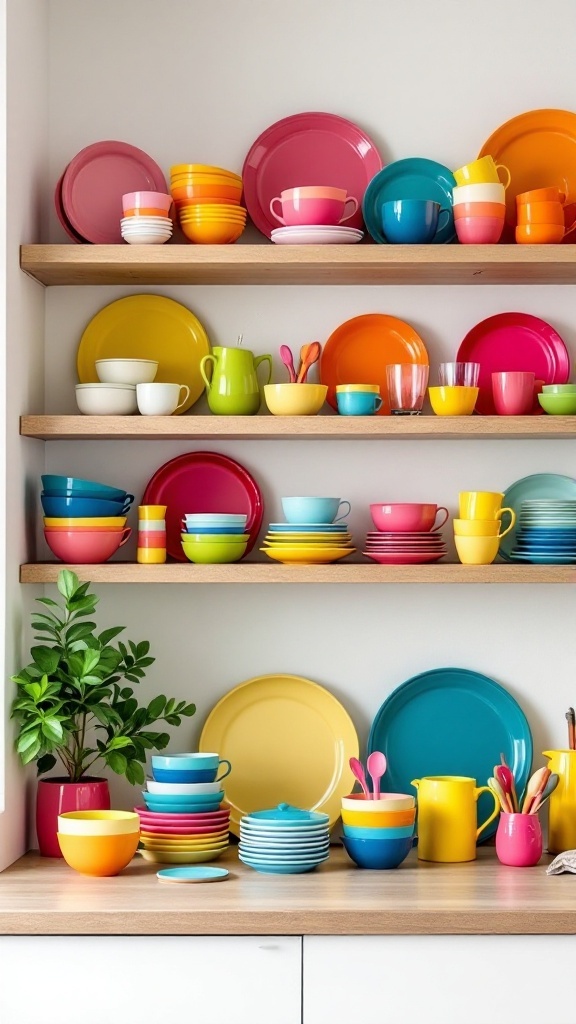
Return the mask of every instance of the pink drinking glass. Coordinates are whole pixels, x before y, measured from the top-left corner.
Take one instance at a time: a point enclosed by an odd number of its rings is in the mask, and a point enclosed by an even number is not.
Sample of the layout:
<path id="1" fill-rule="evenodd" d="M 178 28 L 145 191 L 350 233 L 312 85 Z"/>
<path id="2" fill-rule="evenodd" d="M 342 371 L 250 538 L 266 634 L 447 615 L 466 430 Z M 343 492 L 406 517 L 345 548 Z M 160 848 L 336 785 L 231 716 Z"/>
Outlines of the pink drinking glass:
<path id="1" fill-rule="evenodd" d="M 387 382 L 391 414 L 396 415 L 416 415 L 421 412 L 428 382 L 429 370 L 429 365 L 407 364 L 391 364 L 386 367 Z"/>
<path id="2" fill-rule="evenodd" d="M 439 382 L 441 386 L 452 386 L 477 387 L 480 370 L 480 364 L 475 362 L 444 362 L 439 364 Z"/>
<path id="3" fill-rule="evenodd" d="M 534 406 L 535 392 L 535 376 L 534 372 L 514 371 L 492 372 L 492 389 L 495 408 L 498 415 L 524 415 L 531 414 Z"/>

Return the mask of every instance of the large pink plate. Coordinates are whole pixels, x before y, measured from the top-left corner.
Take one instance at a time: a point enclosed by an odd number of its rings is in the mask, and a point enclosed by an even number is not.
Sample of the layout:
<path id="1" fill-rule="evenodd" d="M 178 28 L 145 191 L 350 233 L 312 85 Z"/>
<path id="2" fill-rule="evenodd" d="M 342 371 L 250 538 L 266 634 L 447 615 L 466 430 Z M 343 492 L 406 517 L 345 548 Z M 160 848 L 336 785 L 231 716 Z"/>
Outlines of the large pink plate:
<path id="1" fill-rule="evenodd" d="M 367 551 L 363 553 L 373 560 L 381 564 L 399 565 L 402 564 L 422 564 L 437 561 L 444 556 L 445 552 L 432 552 L 428 553 L 424 552 L 419 553 L 407 552 L 387 552 Z"/>
<path id="2" fill-rule="evenodd" d="M 337 115 L 319 112 L 305 112 L 284 118 L 267 128 L 252 145 L 245 160 L 242 172 L 245 203 L 252 220 L 261 232 L 270 238 L 272 230 L 280 226 L 270 212 L 269 202 L 282 191 L 297 186 L 324 185 L 346 189 L 348 194 L 358 200 L 359 208 L 356 214 L 346 222 L 346 227 L 364 228 L 361 207 L 365 191 L 372 178 L 382 169 L 383 163 L 374 143 L 366 133 L 353 123 Z"/>
<path id="3" fill-rule="evenodd" d="M 167 187 L 163 172 L 153 159 L 143 151 L 126 143 L 115 141 L 103 141 L 84 148 L 70 162 L 64 173 L 62 185 L 62 202 L 65 215 L 73 229 L 86 241 L 98 244 L 122 244 L 120 221 L 122 214 L 122 194 L 134 191 L 155 191 L 167 193 Z"/>
<path id="4" fill-rule="evenodd" d="M 456 357 L 457 361 L 480 362 L 479 391 L 475 412 L 487 415 L 496 415 L 493 402 L 491 373 L 498 371 L 533 371 L 537 379 L 547 384 L 567 382 L 570 374 L 570 358 L 563 339 L 546 321 L 529 314 L 517 312 L 507 312 L 492 316 L 478 323 L 466 336 L 461 344 Z"/>
<path id="5" fill-rule="evenodd" d="M 186 561 L 180 538 L 182 517 L 188 513 L 226 513 L 247 515 L 246 531 L 250 534 L 247 552 L 254 546 L 261 527 L 264 509 L 261 492 L 256 482 L 244 467 L 230 458 L 212 452 L 195 452 L 179 456 L 160 467 L 148 483 L 141 504 L 153 504 L 166 505 L 167 552 L 173 558 L 180 561 Z"/>
<path id="6" fill-rule="evenodd" d="M 67 218 L 62 203 L 62 185 L 64 173 L 58 181 L 55 188 L 54 197 L 54 202 L 57 215 L 60 222 L 65 231 L 74 242 L 81 244 L 85 242 L 84 238 L 75 231 Z"/>

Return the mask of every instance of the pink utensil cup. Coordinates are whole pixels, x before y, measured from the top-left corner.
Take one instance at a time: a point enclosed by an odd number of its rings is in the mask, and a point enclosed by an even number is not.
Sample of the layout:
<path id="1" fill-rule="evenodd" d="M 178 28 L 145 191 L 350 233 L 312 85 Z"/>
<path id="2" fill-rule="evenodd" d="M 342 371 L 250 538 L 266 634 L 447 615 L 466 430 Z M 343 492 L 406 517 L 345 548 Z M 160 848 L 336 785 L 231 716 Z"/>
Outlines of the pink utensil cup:
<path id="1" fill-rule="evenodd" d="M 538 863 L 542 855 L 543 846 L 541 825 L 537 815 L 517 813 L 511 814 L 502 812 L 500 818 L 496 835 L 496 851 L 498 858 L 502 864 L 518 867 L 532 867 Z"/>

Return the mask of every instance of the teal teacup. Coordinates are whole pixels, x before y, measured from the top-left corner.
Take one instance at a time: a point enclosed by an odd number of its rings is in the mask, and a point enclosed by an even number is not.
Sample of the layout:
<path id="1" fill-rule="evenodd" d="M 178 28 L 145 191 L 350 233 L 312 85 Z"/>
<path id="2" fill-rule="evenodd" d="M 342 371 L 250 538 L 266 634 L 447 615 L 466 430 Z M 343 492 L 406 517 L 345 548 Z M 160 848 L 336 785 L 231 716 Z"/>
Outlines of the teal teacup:
<path id="1" fill-rule="evenodd" d="M 351 507 L 350 503 L 339 498 L 323 497 L 286 497 L 282 498 L 282 507 L 287 522 L 293 524 L 329 524 L 342 519 L 349 514 Z M 341 505 L 347 506 L 346 510 L 339 515 Z"/>
<path id="2" fill-rule="evenodd" d="M 339 415 L 356 416 L 360 416 L 373 415 L 378 412 L 382 405 L 382 400 L 380 396 L 372 392 L 355 391 L 351 392 L 337 392 L 337 404 Z"/>

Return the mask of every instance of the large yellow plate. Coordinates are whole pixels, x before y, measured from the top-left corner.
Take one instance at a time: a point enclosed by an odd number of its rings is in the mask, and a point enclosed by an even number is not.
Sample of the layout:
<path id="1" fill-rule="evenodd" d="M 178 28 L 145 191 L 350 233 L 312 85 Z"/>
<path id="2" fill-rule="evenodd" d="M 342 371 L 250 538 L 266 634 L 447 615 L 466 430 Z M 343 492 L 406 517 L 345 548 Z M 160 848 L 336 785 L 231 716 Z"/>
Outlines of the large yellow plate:
<path id="1" fill-rule="evenodd" d="M 232 763 L 232 771 L 226 781 L 226 798 L 231 808 L 230 830 L 239 836 L 240 817 L 253 811 L 272 808 L 283 802 L 305 809 L 328 813 L 331 826 L 340 816 L 341 798 L 350 792 L 354 781 L 349 766 L 349 758 L 358 756 L 358 738 L 352 721 L 346 710 L 328 690 L 305 678 L 282 674 L 274 674 L 254 678 L 243 683 L 224 696 L 216 705 L 206 721 L 199 742 L 199 751 L 217 751 Z"/>
<path id="2" fill-rule="evenodd" d="M 282 563 L 311 564 L 327 564 L 341 559 L 354 552 L 356 548 L 346 547 L 315 547 L 311 545 L 299 545 L 281 546 L 280 544 L 258 549 L 264 552 L 271 558 Z"/>
<path id="3" fill-rule="evenodd" d="M 123 298 L 112 303 L 100 310 L 87 326 L 81 338 L 77 356 L 77 370 L 80 383 L 98 382 L 95 360 L 115 358 L 139 358 L 156 360 L 160 364 L 154 381 L 160 382 L 186 384 L 190 389 L 190 396 L 178 412 L 183 413 L 197 401 L 204 389 L 204 383 L 200 374 L 200 360 L 210 352 L 210 343 L 204 327 L 189 309 L 174 300 L 162 296 L 142 294 Z"/>

